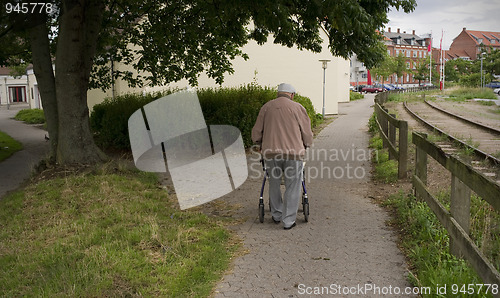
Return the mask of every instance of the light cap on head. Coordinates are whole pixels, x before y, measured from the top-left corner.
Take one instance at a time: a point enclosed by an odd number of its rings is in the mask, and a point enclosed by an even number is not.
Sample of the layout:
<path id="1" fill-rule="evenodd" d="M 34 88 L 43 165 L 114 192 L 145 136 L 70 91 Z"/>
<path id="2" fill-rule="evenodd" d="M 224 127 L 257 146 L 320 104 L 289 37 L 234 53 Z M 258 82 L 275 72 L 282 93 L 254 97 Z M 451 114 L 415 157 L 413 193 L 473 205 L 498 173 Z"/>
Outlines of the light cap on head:
<path id="1" fill-rule="evenodd" d="M 295 88 L 291 85 L 286 83 L 281 83 L 278 87 L 278 92 L 297 93 L 296 92 Z"/>

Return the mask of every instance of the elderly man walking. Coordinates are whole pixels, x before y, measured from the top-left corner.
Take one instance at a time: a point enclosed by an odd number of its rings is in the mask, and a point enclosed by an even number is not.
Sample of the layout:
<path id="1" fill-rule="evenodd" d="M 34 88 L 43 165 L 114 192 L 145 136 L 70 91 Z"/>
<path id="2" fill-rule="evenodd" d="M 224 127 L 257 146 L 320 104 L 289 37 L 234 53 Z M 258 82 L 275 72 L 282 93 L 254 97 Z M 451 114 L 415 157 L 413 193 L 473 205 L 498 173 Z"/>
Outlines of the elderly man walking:
<path id="1" fill-rule="evenodd" d="M 306 149 L 312 145 L 313 136 L 309 117 L 304 107 L 293 99 L 295 95 L 295 88 L 289 84 L 283 83 L 278 86 L 277 98 L 268 102 L 262 106 L 252 131 L 252 141 L 261 146 L 262 153 L 269 173 L 269 193 L 272 218 L 276 224 L 283 222 L 284 229 L 288 230 L 296 226 L 296 219 L 301 193 L 302 170 Z M 282 177 L 284 175 L 285 189 L 283 198 L 280 188 Z"/>

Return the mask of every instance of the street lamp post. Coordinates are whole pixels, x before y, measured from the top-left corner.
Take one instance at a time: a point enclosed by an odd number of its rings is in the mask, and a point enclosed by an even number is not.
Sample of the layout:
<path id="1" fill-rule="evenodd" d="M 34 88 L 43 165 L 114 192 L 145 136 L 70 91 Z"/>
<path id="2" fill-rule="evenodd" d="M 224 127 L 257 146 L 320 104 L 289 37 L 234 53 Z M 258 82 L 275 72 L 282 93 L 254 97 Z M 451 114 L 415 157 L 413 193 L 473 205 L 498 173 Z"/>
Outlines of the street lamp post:
<path id="1" fill-rule="evenodd" d="M 325 60 L 320 60 L 318 61 L 322 62 L 323 74 L 323 99 L 322 116 L 324 120 L 325 118 L 325 83 L 326 73 L 327 63 L 331 61 L 332 60 L 328 60 L 324 59 Z"/>

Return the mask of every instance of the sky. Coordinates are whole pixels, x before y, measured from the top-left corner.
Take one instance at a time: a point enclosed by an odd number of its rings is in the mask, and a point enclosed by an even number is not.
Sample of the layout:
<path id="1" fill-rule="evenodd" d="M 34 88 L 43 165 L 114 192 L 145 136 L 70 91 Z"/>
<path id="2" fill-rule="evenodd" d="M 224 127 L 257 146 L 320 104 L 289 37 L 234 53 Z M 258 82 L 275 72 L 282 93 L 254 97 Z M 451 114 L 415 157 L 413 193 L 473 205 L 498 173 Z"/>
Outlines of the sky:
<path id="1" fill-rule="evenodd" d="M 418 36 L 432 33 L 432 46 L 439 49 L 442 31 L 444 31 L 443 42 L 443 49 L 449 49 L 454 38 L 458 36 L 465 26 L 466 30 L 481 31 L 487 31 L 500 32 L 500 0 L 417 0 L 417 7 L 412 13 L 406 14 L 400 11 L 394 10 L 388 13 L 389 22 L 386 26 L 386 32 L 389 26 L 392 32 L 396 32 L 398 28 L 411 34 L 413 29 Z"/>

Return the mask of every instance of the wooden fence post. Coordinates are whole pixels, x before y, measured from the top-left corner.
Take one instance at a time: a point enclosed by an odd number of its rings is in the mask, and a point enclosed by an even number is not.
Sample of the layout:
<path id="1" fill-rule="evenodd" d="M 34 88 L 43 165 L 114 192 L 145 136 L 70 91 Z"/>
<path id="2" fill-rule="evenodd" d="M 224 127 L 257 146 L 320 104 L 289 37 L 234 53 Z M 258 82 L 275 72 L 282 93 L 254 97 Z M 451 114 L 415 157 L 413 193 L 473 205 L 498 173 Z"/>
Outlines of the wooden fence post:
<path id="1" fill-rule="evenodd" d="M 426 186 L 427 184 L 427 154 L 424 150 L 417 146 L 416 147 L 416 157 L 415 170 L 415 174 Z M 422 134 L 426 139 L 427 135 L 426 134 Z"/>
<path id="2" fill-rule="evenodd" d="M 470 188 L 465 185 L 459 178 L 452 174 L 451 189 L 451 196 L 450 213 L 451 215 L 467 234 L 469 234 L 470 228 L 470 202 L 471 192 Z M 458 246 L 454 242 L 450 237 L 450 253 L 458 257 L 464 257 Z"/>
<path id="3" fill-rule="evenodd" d="M 398 173 L 398 177 L 401 178 L 406 178 L 407 165 L 408 153 L 407 155 L 408 149 L 408 125 L 406 121 L 402 121 L 400 122 L 399 123 L 399 148 Z"/>
<path id="4" fill-rule="evenodd" d="M 392 124 L 389 121 L 388 126 L 388 134 L 389 142 L 395 146 L 396 142 L 396 127 Z M 389 151 L 389 159 L 394 159 L 395 157 L 392 153 L 390 149 Z M 396 115 L 394 114 L 389 114 L 393 117 L 396 118 Z"/>

